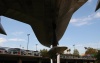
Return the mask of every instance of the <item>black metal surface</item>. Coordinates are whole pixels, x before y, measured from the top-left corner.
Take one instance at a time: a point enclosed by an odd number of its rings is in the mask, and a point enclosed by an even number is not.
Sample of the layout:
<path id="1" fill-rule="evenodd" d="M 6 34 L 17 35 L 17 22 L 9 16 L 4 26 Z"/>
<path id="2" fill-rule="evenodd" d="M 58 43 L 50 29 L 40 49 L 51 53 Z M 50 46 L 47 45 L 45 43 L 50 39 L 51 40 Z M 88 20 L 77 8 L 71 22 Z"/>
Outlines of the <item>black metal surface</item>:
<path id="1" fill-rule="evenodd" d="M 98 0 L 96 8 L 95 12 L 96 11 L 100 8 L 100 0 Z"/>
<path id="2" fill-rule="evenodd" d="M 70 20 L 74 12 L 80 8 L 87 0 L 82 1 L 74 0 L 0 0 L 0 15 L 2 15 L 16 20 L 29 24 L 32 28 L 37 38 L 42 45 L 49 47 L 50 47 L 53 43 L 55 47 L 64 34 L 65 30 L 66 30 Z M 56 26 L 56 27 L 55 31 L 52 26 L 52 24 L 53 26 L 52 21 L 55 22 Z M 55 41 L 53 40 L 56 39 Z"/>
<path id="3" fill-rule="evenodd" d="M 0 24 L 0 33 L 6 35 L 7 35 L 1 23 Z"/>

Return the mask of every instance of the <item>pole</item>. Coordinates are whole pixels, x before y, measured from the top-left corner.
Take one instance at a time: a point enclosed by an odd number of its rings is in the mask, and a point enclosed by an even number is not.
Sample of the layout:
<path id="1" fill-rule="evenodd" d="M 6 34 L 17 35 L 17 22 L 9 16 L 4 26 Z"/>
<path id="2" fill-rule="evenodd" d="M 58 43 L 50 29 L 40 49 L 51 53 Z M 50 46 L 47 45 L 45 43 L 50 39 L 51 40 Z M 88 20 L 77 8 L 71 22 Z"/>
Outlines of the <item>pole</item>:
<path id="1" fill-rule="evenodd" d="M 74 49 L 75 51 L 75 45 L 73 45 Z"/>
<path id="2" fill-rule="evenodd" d="M 1 15 L 0 17 L 0 24 L 1 22 Z"/>
<path id="3" fill-rule="evenodd" d="M 36 52 L 37 50 L 37 45 L 39 44 L 36 44 Z"/>
<path id="4" fill-rule="evenodd" d="M 51 63 L 53 63 L 53 59 L 51 57 L 50 62 Z M 52 44 L 50 48 L 54 47 L 53 46 Z"/>
<path id="5" fill-rule="evenodd" d="M 19 55 L 21 55 L 21 44 L 20 47 Z"/>
<path id="6" fill-rule="evenodd" d="M 28 50 L 29 40 L 29 35 L 31 34 L 27 34 L 28 38 L 27 46 L 27 50 Z"/>

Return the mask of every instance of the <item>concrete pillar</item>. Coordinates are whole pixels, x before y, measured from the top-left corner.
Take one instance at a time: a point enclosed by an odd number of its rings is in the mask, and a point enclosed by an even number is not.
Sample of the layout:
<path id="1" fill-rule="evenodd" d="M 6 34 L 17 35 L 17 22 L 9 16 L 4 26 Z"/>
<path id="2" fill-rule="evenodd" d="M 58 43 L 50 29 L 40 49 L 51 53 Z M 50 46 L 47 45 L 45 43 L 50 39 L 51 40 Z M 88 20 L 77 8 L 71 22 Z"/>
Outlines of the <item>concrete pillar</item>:
<path id="1" fill-rule="evenodd" d="M 57 63 L 60 63 L 60 54 L 57 54 Z"/>
<path id="2" fill-rule="evenodd" d="M 50 63 L 53 63 L 53 59 L 50 59 Z"/>
<path id="3" fill-rule="evenodd" d="M 18 63 L 22 63 L 22 60 L 20 59 L 19 58 Z"/>

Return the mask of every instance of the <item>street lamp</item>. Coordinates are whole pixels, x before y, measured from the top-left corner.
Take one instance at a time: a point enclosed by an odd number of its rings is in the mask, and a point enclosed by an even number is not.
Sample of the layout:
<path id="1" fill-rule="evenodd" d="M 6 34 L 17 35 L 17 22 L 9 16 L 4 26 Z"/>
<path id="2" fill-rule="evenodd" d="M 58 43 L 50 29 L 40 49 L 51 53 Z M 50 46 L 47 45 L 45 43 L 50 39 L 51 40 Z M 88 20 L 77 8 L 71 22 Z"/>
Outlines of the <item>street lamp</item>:
<path id="1" fill-rule="evenodd" d="M 28 38 L 27 47 L 27 51 L 28 49 L 29 39 L 29 35 L 31 34 L 27 34 Z"/>
<path id="2" fill-rule="evenodd" d="M 39 44 L 36 44 L 36 52 L 37 50 L 37 45 Z"/>
<path id="3" fill-rule="evenodd" d="M 75 51 L 75 44 L 73 46 Z"/>
<path id="4" fill-rule="evenodd" d="M 84 46 L 85 50 L 89 48 L 85 47 Z"/>

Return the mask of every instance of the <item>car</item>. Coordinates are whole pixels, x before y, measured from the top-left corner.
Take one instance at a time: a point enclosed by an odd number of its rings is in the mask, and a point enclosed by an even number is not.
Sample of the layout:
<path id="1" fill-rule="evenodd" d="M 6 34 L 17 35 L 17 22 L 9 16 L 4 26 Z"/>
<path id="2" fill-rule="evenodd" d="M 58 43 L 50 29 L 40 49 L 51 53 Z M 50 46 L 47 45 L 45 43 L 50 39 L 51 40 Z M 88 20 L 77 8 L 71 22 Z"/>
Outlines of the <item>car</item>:
<path id="1" fill-rule="evenodd" d="M 26 51 L 26 55 L 33 55 L 31 50 L 24 50 Z"/>
<path id="2" fill-rule="evenodd" d="M 8 53 L 6 49 L 1 47 L 0 50 L 0 54 L 7 54 Z"/>
<path id="3" fill-rule="evenodd" d="M 38 51 L 33 51 L 35 57 L 36 56 L 40 56 L 40 52 Z"/>
<path id="4" fill-rule="evenodd" d="M 10 48 L 8 51 L 9 54 L 13 54 L 20 55 L 26 55 L 26 53 L 23 49 L 17 48 Z"/>

